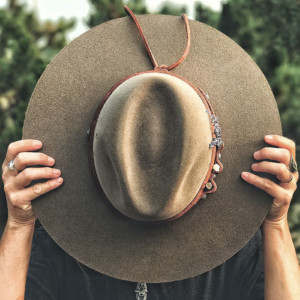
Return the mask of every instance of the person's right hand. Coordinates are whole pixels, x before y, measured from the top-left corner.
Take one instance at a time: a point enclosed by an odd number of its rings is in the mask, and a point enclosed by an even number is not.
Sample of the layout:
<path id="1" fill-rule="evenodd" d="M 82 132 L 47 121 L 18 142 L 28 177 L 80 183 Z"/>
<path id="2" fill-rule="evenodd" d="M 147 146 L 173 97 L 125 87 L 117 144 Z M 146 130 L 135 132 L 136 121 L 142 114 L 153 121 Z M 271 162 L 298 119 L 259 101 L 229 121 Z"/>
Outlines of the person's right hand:
<path id="1" fill-rule="evenodd" d="M 55 163 L 54 159 L 45 154 L 38 152 L 34 152 L 42 147 L 42 142 L 35 140 L 22 140 L 10 144 L 7 151 L 7 154 L 2 166 L 2 178 L 4 185 L 4 190 L 6 195 L 8 211 L 8 221 L 20 225 L 26 225 L 35 223 L 36 217 L 32 208 L 31 201 L 36 198 L 58 187 L 62 184 L 63 180 L 60 176 L 61 174 L 60 170 L 51 168 Z M 42 183 L 37 183 L 31 186 L 28 185 L 34 180 L 38 180 L 40 179 L 50 179 Z M 16 170 L 13 171 L 8 168 L 8 163 L 13 160 Z M 44 166 L 42 167 L 29 167 L 35 165 Z"/>

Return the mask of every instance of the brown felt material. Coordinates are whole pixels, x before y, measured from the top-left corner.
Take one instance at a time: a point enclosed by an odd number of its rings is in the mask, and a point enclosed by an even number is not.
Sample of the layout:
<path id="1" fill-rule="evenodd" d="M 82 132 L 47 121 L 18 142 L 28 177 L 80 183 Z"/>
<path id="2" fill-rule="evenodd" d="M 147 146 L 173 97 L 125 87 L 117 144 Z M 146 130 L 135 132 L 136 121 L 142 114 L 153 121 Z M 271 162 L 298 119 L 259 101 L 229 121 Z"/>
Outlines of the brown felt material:
<path id="1" fill-rule="evenodd" d="M 111 203 L 116 208 L 125 215 L 137 220 L 150 221 L 159 221 L 171 218 L 178 214 L 190 204 L 200 189 L 208 171 L 212 157 L 212 149 L 208 147 L 212 139 L 211 125 L 208 113 L 201 99 L 193 88 L 179 78 L 167 74 L 155 73 L 148 73 L 132 77 L 117 87 L 106 101 L 98 118 L 94 133 L 93 153 L 95 168 L 102 188 Z"/>
<path id="2" fill-rule="evenodd" d="M 99 190 L 89 168 L 87 131 L 100 102 L 113 85 L 129 75 L 151 69 L 151 64 L 134 23 L 129 17 L 111 21 L 96 27 L 78 38 L 62 50 L 47 68 L 38 83 L 31 98 L 24 123 L 23 138 L 37 138 L 43 141 L 43 151 L 56 158 L 56 167 L 62 170 L 64 184 L 58 189 L 33 201 L 35 213 L 51 237 L 67 252 L 81 262 L 98 271 L 116 278 L 133 281 L 160 282 L 179 280 L 205 272 L 227 260 L 244 246 L 261 224 L 270 206 L 271 198 L 265 193 L 246 183 L 240 177 L 241 171 L 250 170 L 253 152 L 264 146 L 263 138 L 264 134 L 281 134 L 281 127 L 276 103 L 266 79 L 252 59 L 232 40 L 210 27 L 195 21 L 190 21 L 191 31 L 191 46 L 187 59 L 172 71 L 208 93 L 214 110 L 219 119 L 225 146 L 222 154 L 223 172 L 216 177 L 218 190 L 200 202 L 181 218 L 171 222 L 159 224 L 146 224 L 128 219 L 116 210 Z M 150 47 L 159 65 L 169 65 L 181 57 L 185 47 L 185 30 L 180 17 L 156 15 L 138 16 Z"/>

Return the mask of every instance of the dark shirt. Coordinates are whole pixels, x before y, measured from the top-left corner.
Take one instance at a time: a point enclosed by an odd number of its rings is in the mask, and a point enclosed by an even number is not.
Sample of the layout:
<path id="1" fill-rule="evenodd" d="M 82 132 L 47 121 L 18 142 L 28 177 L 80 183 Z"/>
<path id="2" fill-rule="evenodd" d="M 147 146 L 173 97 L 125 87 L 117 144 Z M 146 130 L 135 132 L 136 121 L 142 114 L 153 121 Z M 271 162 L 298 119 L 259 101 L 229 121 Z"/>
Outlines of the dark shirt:
<path id="1" fill-rule="evenodd" d="M 136 299 L 135 291 L 137 283 L 115 279 L 97 272 L 81 264 L 61 249 L 50 237 L 42 227 L 35 230 L 27 279 L 25 300 L 66 300 L 70 299 L 74 300 L 117 299 Z M 223 264 L 203 274 L 183 280 L 167 283 L 153 284 L 147 283 L 148 295 L 147 300 L 170 299 L 190 300 L 194 299 L 201 300 L 217 300 L 221 299 L 228 300 L 257 300 L 264 299 L 264 278 L 263 267 L 261 234 L 260 229 L 244 248 Z"/>

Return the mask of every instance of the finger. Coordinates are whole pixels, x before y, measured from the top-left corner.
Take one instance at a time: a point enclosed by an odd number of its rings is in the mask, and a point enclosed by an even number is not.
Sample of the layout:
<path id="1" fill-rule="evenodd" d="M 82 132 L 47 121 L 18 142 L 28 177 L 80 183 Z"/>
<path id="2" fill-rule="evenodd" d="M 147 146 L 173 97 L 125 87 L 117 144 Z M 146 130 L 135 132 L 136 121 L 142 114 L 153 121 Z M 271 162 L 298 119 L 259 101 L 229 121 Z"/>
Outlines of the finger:
<path id="1" fill-rule="evenodd" d="M 8 147 L 7 154 L 5 159 L 3 165 L 7 166 L 8 163 L 15 158 L 18 154 L 18 153 L 28 151 L 35 151 L 41 148 L 42 146 L 42 142 L 37 140 L 29 139 L 27 140 L 22 140 L 11 143 Z"/>
<path id="2" fill-rule="evenodd" d="M 291 155 L 289 150 L 282 148 L 278 148 L 266 147 L 254 153 L 254 158 L 258 160 L 262 160 L 267 159 L 277 161 L 282 163 L 286 165 L 286 166 L 289 164 L 290 158 Z"/>
<path id="3" fill-rule="evenodd" d="M 15 157 L 14 161 L 15 167 L 18 171 L 22 171 L 24 169 L 28 166 L 38 165 L 51 166 L 55 163 L 55 160 L 51 157 L 43 153 L 29 152 L 21 152 Z"/>
<path id="4" fill-rule="evenodd" d="M 44 194 L 59 187 L 63 182 L 63 179 L 60 177 L 55 179 L 51 179 L 43 183 L 38 183 L 29 187 L 26 188 L 20 191 L 13 193 L 10 200 L 14 206 L 16 206 L 20 207 L 23 205 L 28 205 L 32 202 L 31 201 Z"/>
<path id="5" fill-rule="evenodd" d="M 9 169 L 7 165 L 5 167 L 3 163 L 2 170 L 2 179 L 3 183 L 4 183 L 12 177 L 15 177 L 18 173 L 18 171 L 17 170 L 13 170 L 13 171 Z"/>
<path id="6" fill-rule="evenodd" d="M 16 188 L 20 188 L 28 186 L 33 180 L 56 178 L 57 178 L 61 175 L 61 171 L 60 170 L 46 167 L 44 168 L 27 168 L 25 169 L 16 176 L 14 180 L 14 185 Z"/>
<path id="7" fill-rule="evenodd" d="M 258 172 L 264 172 L 272 174 L 276 176 L 280 181 L 287 182 L 290 178 L 290 172 L 285 164 L 281 163 L 277 163 L 265 161 L 263 161 L 261 162 L 252 164 L 251 168 L 252 168 L 253 171 Z"/>
<path id="8" fill-rule="evenodd" d="M 266 178 L 263 178 L 251 173 L 245 172 L 242 173 L 242 178 L 247 182 L 263 190 L 271 196 L 275 198 L 276 198 L 276 202 L 280 202 L 283 205 L 289 204 L 292 198 L 293 192 L 282 187 L 278 185 L 272 181 Z"/>
<path id="9" fill-rule="evenodd" d="M 296 151 L 296 146 L 294 141 L 285 137 L 277 135 L 266 135 L 264 138 L 265 140 L 268 144 L 289 150 L 290 152 L 294 157 L 295 159 Z"/>

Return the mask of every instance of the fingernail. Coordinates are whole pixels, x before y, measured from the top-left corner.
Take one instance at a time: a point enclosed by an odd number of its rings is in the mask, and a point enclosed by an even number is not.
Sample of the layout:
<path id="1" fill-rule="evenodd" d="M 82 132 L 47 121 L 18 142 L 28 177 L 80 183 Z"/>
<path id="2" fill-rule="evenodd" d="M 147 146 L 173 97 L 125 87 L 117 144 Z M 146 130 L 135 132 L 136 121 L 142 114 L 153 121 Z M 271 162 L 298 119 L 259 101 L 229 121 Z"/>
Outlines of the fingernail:
<path id="1" fill-rule="evenodd" d="M 48 162 L 52 164 L 54 163 L 54 159 L 50 157 L 48 157 Z"/>
<path id="2" fill-rule="evenodd" d="M 260 151 L 256 151 L 258 152 L 255 152 L 253 156 L 254 156 L 254 158 L 258 159 L 260 156 Z"/>
<path id="3" fill-rule="evenodd" d="M 56 175 L 60 175 L 61 171 L 57 169 L 53 169 L 53 174 Z"/>
<path id="4" fill-rule="evenodd" d="M 252 163 L 252 168 L 255 169 L 256 169 L 258 165 L 259 164 L 255 163 L 253 165 Z"/>
<path id="5" fill-rule="evenodd" d="M 242 174 L 242 178 L 246 179 L 247 177 L 248 179 L 249 174 L 246 172 L 242 172 L 241 176 Z"/>
<path id="6" fill-rule="evenodd" d="M 272 140 L 273 138 L 274 137 L 270 135 L 266 135 L 265 138 L 267 140 Z"/>
<path id="7" fill-rule="evenodd" d="M 57 179 L 56 182 L 58 183 L 62 183 L 63 181 L 63 179 L 61 177 Z"/>
<path id="8" fill-rule="evenodd" d="M 42 142 L 37 140 L 36 139 L 33 143 L 33 144 L 35 147 L 39 147 L 42 146 Z"/>

